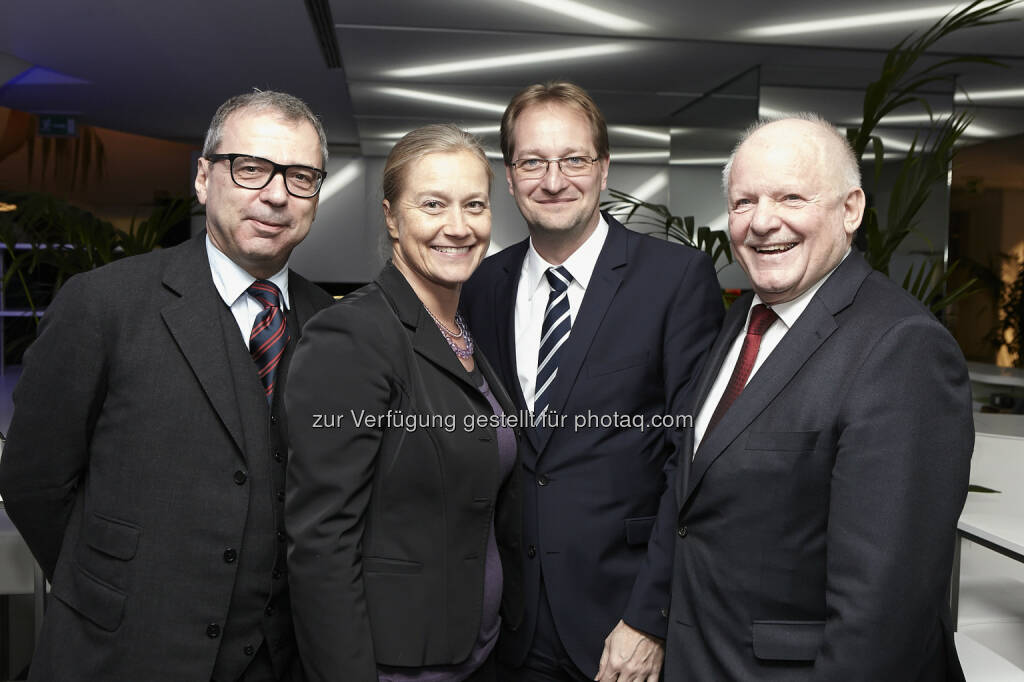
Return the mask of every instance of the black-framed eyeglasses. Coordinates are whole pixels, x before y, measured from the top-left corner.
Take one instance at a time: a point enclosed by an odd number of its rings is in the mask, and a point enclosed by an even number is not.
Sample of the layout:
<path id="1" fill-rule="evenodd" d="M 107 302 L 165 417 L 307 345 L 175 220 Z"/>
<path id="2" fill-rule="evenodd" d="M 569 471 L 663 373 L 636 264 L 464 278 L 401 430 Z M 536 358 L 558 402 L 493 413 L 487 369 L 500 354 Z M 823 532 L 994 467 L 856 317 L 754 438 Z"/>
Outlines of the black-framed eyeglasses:
<path id="1" fill-rule="evenodd" d="M 327 174 L 324 170 L 302 165 L 282 165 L 264 158 L 245 154 L 230 153 L 228 154 L 212 154 L 205 157 L 210 163 L 228 159 L 232 179 L 236 185 L 248 189 L 258 190 L 267 186 L 278 173 L 283 176 L 287 192 L 291 195 L 300 198 L 311 198 L 317 195 Z"/>
<path id="2" fill-rule="evenodd" d="M 550 163 L 557 163 L 559 169 L 563 175 L 571 177 L 587 175 L 600 157 L 576 156 L 568 156 L 566 157 L 546 159 L 542 158 L 530 158 L 520 159 L 509 164 L 521 177 L 530 178 L 539 178 L 547 174 Z"/>

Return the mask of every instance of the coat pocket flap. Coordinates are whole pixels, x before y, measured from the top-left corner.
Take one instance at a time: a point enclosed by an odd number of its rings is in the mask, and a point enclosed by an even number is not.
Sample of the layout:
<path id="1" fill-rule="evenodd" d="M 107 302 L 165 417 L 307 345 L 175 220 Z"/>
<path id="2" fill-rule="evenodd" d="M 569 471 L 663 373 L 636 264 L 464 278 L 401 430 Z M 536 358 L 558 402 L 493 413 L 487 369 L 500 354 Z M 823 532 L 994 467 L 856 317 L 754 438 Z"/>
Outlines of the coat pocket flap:
<path id="1" fill-rule="evenodd" d="M 656 517 L 654 516 L 636 517 L 625 520 L 626 542 L 629 545 L 642 545 L 647 544 L 650 538 Z"/>
<path id="2" fill-rule="evenodd" d="M 756 658 L 762 660 L 805 661 L 815 661 L 823 640 L 825 621 L 754 621 L 752 627 L 753 650 Z"/>
<path id="3" fill-rule="evenodd" d="M 52 595 L 85 618 L 103 630 L 110 632 L 117 630 L 123 617 L 125 594 L 104 583 L 77 565 L 71 563 L 70 570 L 65 574 L 68 579 L 55 581 L 51 591 Z"/>
<path id="4" fill-rule="evenodd" d="M 94 514 L 89 516 L 84 533 L 88 545 L 98 551 L 120 560 L 128 560 L 134 557 L 138 547 L 140 532 L 139 527 L 123 522 Z"/>
<path id="5" fill-rule="evenodd" d="M 649 357 L 649 351 L 643 351 L 622 357 L 590 362 L 587 366 L 587 372 L 588 376 L 593 377 L 604 375 L 646 363 Z"/>
<path id="6" fill-rule="evenodd" d="M 362 560 L 364 571 L 368 573 L 418 574 L 422 572 L 423 567 L 422 563 L 415 561 L 395 558 L 375 557 L 364 556 Z"/>

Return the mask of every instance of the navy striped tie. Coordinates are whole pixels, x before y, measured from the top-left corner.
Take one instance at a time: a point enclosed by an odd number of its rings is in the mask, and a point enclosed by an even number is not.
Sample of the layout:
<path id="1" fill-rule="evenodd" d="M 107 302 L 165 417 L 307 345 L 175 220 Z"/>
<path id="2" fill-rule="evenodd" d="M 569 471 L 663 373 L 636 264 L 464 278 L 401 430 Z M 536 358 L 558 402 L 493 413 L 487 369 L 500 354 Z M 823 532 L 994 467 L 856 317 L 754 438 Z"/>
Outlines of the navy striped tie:
<path id="1" fill-rule="evenodd" d="M 563 267 L 550 268 L 544 273 L 551 288 L 542 326 L 538 362 L 538 369 L 535 387 L 534 416 L 539 420 L 547 410 L 552 392 L 552 386 L 557 373 L 559 356 L 563 345 L 569 335 L 571 328 L 570 310 L 567 290 L 574 277 Z"/>
<path id="2" fill-rule="evenodd" d="M 264 387 L 268 404 L 272 402 L 276 376 L 276 371 L 290 338 L 284 313 L 281 307 L 281 292 L 272 282 L 264 280 L 256 280 L 246 291 L 263 305 L 263 309 L 256 317 L 249 341 L 250 353 L 257 366 L 260 378 Z"/>

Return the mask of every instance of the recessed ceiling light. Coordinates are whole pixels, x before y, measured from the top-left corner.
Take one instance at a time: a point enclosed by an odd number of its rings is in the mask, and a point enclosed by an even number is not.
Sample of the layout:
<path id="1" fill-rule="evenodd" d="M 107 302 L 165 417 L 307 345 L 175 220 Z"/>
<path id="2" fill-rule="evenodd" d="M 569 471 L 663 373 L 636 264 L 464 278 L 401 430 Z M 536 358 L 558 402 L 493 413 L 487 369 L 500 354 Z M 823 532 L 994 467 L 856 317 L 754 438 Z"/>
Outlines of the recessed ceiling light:
<path id="1" fill-rule="evenodd" d="M 668 172 L 664 170 L 658 172 L 649 179 L 630 192 L 628 193 L 633 196 L 644 201 L 648 201 L 667 187 L 669 183 Z"/>
<path id="2" fill-rule="evenodd" d="M 464 131 L 476 135 L 481 135 L 496 134 L 500 133 L 500 125 L 487 125 L 489 126 L 459 127 Z M 411 128 L 406 130 L 389 132 L 370 137 L 378 139 L 397 140 L 408 134 L 412 130 Z"/>
<path id="3" fill-rule="evenodd" d="M 336 194 L 357 179 L 363 176 L 365 170 L 363 159 L 354 159 L 340 169 L 332 169 L 331 173 L 324 181 L 319 194 L 319 201 L 321 205 L 326 204 L 332 196 Z"/>
<path id="4" fill-rule="evenodd" d="M 943 5 L 912 9 L 854 15 L 765 26 L 742 30 L 741 34 L 750 37 L 774 37 L 835 31 L 938 19 L 943 17 L 958 7 L 957 5 Z"/>
<path id="5" fill-rule="evenodd" d="M 454 61 L 428 65 L 396 69 L 384 72 L 384 76 L 395 78 L 411 78 L 463 72 L 504 69 L 512 66 L 516 66 L 596 57 L 626 52 L 636 49 L 636 45 L 621 43 L 603 43 L 587 46 L 538 51 L 527 51 L 506 55 Z"/>
<path id="6" fill-rule="evenodd" d="M 938 123 L 942 123 L 952 115 L 950 112 L 933 112 L 932 118 L 926 113 L 902 115 L 887 115 L 882 120 L 882 124 L 891 124 L 920 123 L 925 124 Z M 969 136 L 982 137 L 994 137 L 1000 135 L 995 131 L 978 125 L 972 122 L 968 127 L 964 134 Z M 857 126 L 861 125 L 861 121 L 852 121 L 847 124 Z"/>
<path id="7" fill-rule="evenodd" d="M 607 29 L 624 32 L 642 32 L 650 30 L 649 26 L 633 19 L 591 7 L 586 4 L 572 0 L 519 0 L 519 2 L 537 7 L 544 10 L 560 14 L 581 21 Z"/>
<path id="8" fill-rule="evenodd" d="M 503 114 L 507 104 L 500 104 L 428 92 L 388 86 L 379 86 L 374 89 L 379 93 L 404 98 L 431 102 L 455 107 L 486 111 L 489 112 Z"/>
<path id="9" fill-rule="evenodd" d="M 674 158 L 670 160 L 670 165 L 701 165 L 699 166 L 714 165 L 716 166 L 725 164 L 728 159 L 727 157 L 704 157 L 702 158 Z"/>
<path id="10" fill-rule="evenodd" d="M 790 112 L 777 109 L 763 104 L 759 106 L 758 113 L 758 117 L 763 120 L 787 118 L 796 116 L 797 112 Z"/>
<path id="11" fill-rule="evenodd" d="M 669 150 L 661 151 L 635 152 L 615 153 L 611 153 L 609 158 L 613 161 L 620 160 L 635 160 L 654 159 L 665 160 L 669 158 Z"/>
<path id="12" fill-rule="evenodd" d="M 1024 98 L 1024 88 L 1015 88 L 1013 89 L 992 90 L 984 91 L 972 91 L 965 93 L 957 93 L 955 96 L 955 101 L 960 102 L 975 102 L 985 100 Z"/>
<path id="13" fill-rule="evenodd" d="M 667 133 L 655 131 L 637 127 L 617 125 L 608 126 L 609 131 L 621 134 L 655 140 L 660 142 L 671 143 L 671 135 Z"/>

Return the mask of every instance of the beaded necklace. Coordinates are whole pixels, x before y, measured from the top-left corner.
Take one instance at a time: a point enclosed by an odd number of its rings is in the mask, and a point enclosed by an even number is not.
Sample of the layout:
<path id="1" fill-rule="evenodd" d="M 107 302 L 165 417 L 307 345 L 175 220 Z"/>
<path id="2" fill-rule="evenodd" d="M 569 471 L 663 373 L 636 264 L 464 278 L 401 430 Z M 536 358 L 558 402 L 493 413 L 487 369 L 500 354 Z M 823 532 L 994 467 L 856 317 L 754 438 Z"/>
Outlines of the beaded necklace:
<path id="1" fill-rule="evenodd" d="M 429 308 L 424 307 L 457 357 L 463 360 L 470 358 L 474 352 L 474 344 L 469 332 L 460 313 L 456 313 L 455 320 L 457 331 L 451 330 L 436 317 Z M 456 342 L 456 339 L 465 338 L 466 348 L 460 348 Z"/>

